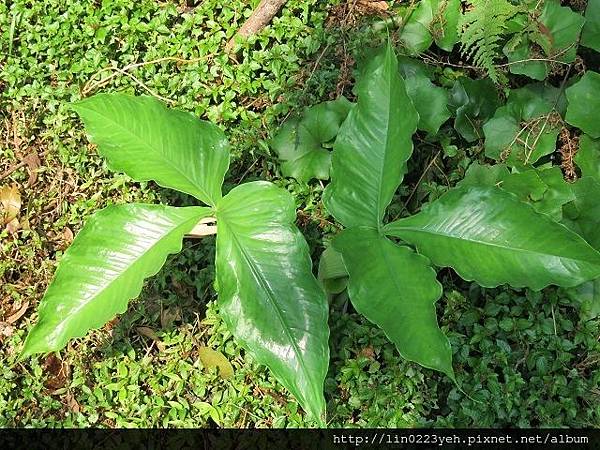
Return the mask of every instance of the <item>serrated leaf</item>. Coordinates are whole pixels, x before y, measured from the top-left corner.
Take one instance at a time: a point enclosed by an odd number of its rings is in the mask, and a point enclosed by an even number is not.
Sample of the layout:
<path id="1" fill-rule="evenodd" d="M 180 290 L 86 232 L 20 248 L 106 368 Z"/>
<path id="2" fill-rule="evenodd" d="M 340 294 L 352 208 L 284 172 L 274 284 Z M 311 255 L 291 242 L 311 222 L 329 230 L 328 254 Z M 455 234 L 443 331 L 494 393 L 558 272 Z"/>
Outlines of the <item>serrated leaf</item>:
<path id="1" fill-rule="evenodd" d="M 429 368 L 443 372 L 453 379 L 452 354 L 449 342 L 439 328 L 436 319 L 435 303 L 441 296 L 442 288 L 436 277 L 435 271 L 430 267 L 427 259 L 415 253 L 407 247 L 397 245 L 373 229 L 361 228 L 351 228 L 345 230 L 334 239 L 334 247 L 342 253 L 344 262 L 349 274 L 348 292 L 352 303 L 358 312 L 383 329 L 403 357 Z"/>
<path id="2" fill-rule="evenodd" d="M 585 15 L 586 20 L 582 31 L 581 40 L 582 45 L 593 49 L 598 52 L 600 52 L 600 0 L 588 0 Z"/>
<path id="3" fill-rule="evenodd" d="M 516 197 L 497 188 L 461 187 L 450 191 L 415 215 L 389 224 L 384 229 L 386 234 L 400 238 L 414 245 L 436 265 L 451 267 L 464 279 L 473 280 L 485 287 L 494 287 L 507 283 L 514 287 L 527 287 L 538 290 L 551 284 L 567 287 L 572 287 L 600 276 L 600 254 L 576 234 L 542 214 L 537 213 L 531 206 L 519 201 Z"/>
<path id="4" fill-rule="evenodd" d="M 198 347 L 197 352 L 198 352 L 198 356 L 201 361 L 203 366 L 207 368 L 211 368 L 214 367 L 218 368 L 220 377 L 224 379 L 232 377 L 234 373 L 233 367 L 227 358 L 220 352 L 212 349 L 208 347 Z"/>
<path id="5" fill-rule="evenodd" d="M 271 142 L 272 147 L 277 153 L 282 162 L 281 169 L 284 176 L 294 178 L 305 183 L 313 178 L 328 180 L 331 163 L 330 151 L 323 146 L 335 138 L 352 105 L 346 98 L 342 96 L 336 100 L 321 103 L 305 109 L 302 117 L 286 121 Z"/>
<path id="6" fill-rule="evenodd" d="M 447 90 L 432 83 L 421 62 L 408 58 L 400 58 L 400 71 L 405 81 L 406 90 L 419 116 L 418 128 L 433 134 L 437 133 L 441 125 L 448 120 L 451 115 L 447 107 L 448 101 L 448 94 Z"/>
<path id="7" fill-rule="evenodd" d="M 331 182 L 325 190 L 323 198 L 326 208 L 339 222 L 346 226 L 360 225 L 378 227 L 388 206 L 406 171 L 406 163 L 412 152 L 412 135 L 416 130 L 418 116 L 406 91 L 404 82 L 398 73 L 398 61 L 389 43 L 383 51 L 370 60 L 356 86 L 358 102 L 342 125 L 335 143 L 332 158 Z"/>
<path id="8" fill-rule="evenodd" d="M 579 81 L 571 86 L 566 90 L 566 94 L 568 101 L 568 105 L 565 120 L 570 124 L 581 129 L 585 133 L 595 139 L 600 138 L 600 122 L 594 114 L 590 114 L 590 111 L 595 111 L 600 109 L 600 79 L 600 74 L 592 71 L 587 71 Z"/>
<path id="9" fill-rule="evenodd" d="M 229 163 L 229 146 L 223 132 L 213 124 L 198 119 L 189 113 L 169 108 L 153 97 L 118 94 L 99 94 L 75 104 L 73 108 L 83 120 L 92 142 L 98 145 L 98 152 L 107 159 L 108 165 L 112 170 L 124 172 L 136 181 L 154 180 L 161 186 L 174 189 L 192 195 L 208 205 L 214 206 L 221 196 L 221 188 Z"/>
<path id="10" fill-rule="evenodd" d="M 498 96 L 493 82 L 489 79 L 474 80 L 464 77 L 460 77 L 455 83 L 449 95 L 449 108 L 455 117 L 454 127 L 459 134 L 470 143 L 484 137 L 480 126 L 493 116 L 498 104 Z"/>
<path id="11" fill-rule="evenodd" d="M 69 339 L 82 336 L 90 330 L 102 326 L 116 315 L 125 311 L 129 300 L 139 296 L 144 279 L 157 273 L 169 254 L 178 252 L 181 248 L 183 238 L 199 220 L 211 214 L 210 208 L 194 207 L 178 208 L 161 205 L 128 204 L 108 207 L 94 214 L 89 220 L 62 257 L 54 278 L 39 307 L 39 320 L 27 336 L 23 356 L 62 349 Z"/>
<path id="12" fill-rule="evenodd" d="M 575 162 L 580 169 L 582 177 L 591 177 L 600 182 L 600 140 L 594 140 L 586 135 L 580 137 L 578 150 L 574 158 Z"/>
<path id="13" fill-rule="evenodd" d="M 329 352 L 328 341 L 329 331 L 327 323 L 328 307 L 326 297 L 312 273 L 308 245 L 294 223 L 296 217 L 294 200 L 288 192 L 268 182 L 253 182 L 236 187 L 221 200 L 217 207 L 217 247 L 216 270 L 221 315 L 234 335 L 259 363 L 267 365 L 281 383 L 296 397 L 303 408 L 322 424 L 325 407 L 323 386 L 328 366 Z"/>

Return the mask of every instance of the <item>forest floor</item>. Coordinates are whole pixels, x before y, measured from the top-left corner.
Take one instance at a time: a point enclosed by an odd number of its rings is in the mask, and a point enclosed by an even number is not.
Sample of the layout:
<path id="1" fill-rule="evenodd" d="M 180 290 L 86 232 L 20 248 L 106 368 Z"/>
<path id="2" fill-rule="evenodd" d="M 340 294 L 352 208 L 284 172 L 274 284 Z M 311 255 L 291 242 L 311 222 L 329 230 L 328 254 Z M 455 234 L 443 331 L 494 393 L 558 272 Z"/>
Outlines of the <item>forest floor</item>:
<path id="1" fill-rule="evenodd" d="M 242 0 L 189 2 L 155 1 L 10 0 L 0 3 L 0 188 L 9 187 L 20 202 L 17 223 L 0 231 L 0 426 L 69 427 L 310 427 L 297 403 L 271 375 L 245 354 L 220 321 L 213 283 L 213 237 L 185 243 L 183 252 L 172 257 L 125 314 L 53 355 L 18 361 L 25 335 L 37 318 L 36 309 L 61 255 L 89 215 L 110 204 L 139 201 L 191 204 L 191 198 L 107 170 L 69 104 L 93 93 L 119 91 L 153 95 L 221 126 L 232 140 L 233 158 L 225 189 L 243 180 L 269 179 L 286 188 L 298 198 L 298 222 L 307 237 L 315 260 L 324 247 L 318 231 L 328 219 L 318 205 L 323 186 L 317 181 L 304 185 L 282 177 L 268 140 L 287 116 L 303 107 L 344 94 L 351 98 L 355 64 L 374 46 L 388 38 L 386 27 L 372 26 L 387 14 L 382 2 L 321 2 L 317 0 L 291 0 L 267 28 L 243 44 L 234 59 L 223 50 L 252 9 Z M 332 359 L 326 389 L 329 426 L 411 427 L 422 426 L 600 426 L 598 321 L 583 321 L 559 290 L 484 289 L 460 280 L 449 271 L 440 271 L 445 294 L 438 304 L 439 323 L 452 342 L 458 382 L 464 392 L 443 376 L 402 359 L 380 330 L 355 313 L 346 302 L 331 304 Z M 419 203 L 448 187 L 469 161 L 467 153 L 439 157 L 441 149 L 419 144 L 406 191 Z M 221 352 L 233 365 L 233 376 L 223 380 L 215 370 L 203 367 L 197 352 L 202 345 Z"/>

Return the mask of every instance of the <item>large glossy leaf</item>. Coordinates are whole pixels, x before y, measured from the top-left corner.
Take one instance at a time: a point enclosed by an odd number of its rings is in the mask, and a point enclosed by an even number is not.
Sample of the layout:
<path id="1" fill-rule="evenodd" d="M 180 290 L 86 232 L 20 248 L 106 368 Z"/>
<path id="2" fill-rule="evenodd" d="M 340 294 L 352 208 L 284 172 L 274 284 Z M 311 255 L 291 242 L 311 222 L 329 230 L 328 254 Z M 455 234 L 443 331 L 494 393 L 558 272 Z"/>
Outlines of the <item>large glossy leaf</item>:
<path id="1" fill-rule="evenodd" d="M 346 226 L 360 225 L 378 227 L 388 206 L 406 171 L 406 162 L 411 155 L 413 146 L 411 136 L 416 130 L 418 116 L 406 92 L 405 85 L 399 74 L 397 60 L 393 50 L 389 44 L 383 51 L 370 60 L 356 86 L 358 103 L 350 112 L 343 124 L 336 139 L 332 160 L 331 182 L 324 191 L 324 202 L 329 212 L 340 222 Z"/>
<path id="2" fill-rule="evenodd" d="M 308 247 L 302 235 L 294 224 L 296 218 L 294 201 L 289 193 L 267 182 L 253 182 L 236 187 L 220 201 L 217 207 L 217 247 L 216 270 L 221 314 L 231 331 L 260 363 L 267 365 L 284 386 L 296 397 L 304 409 L 322 424 L 325 405 L 323 385 L 328 366 L 329 352 L 328 341 L 329 331 L 327 323 L 328 307 L 325 295 L 312 273 Z"/>
<path id="3" fill-rule="evenodd" d="M 542 214 L 537 213 L 531 206 L 519 201 L 516 197 L 497 188 L 461 187 L 452 190 L 414 216 L 388 224 L 384 230 L 390 235 L 398 237 L 414 245 L 436 265 L 453 267 L 464 279 L 475 281 L 485 287 L 494 287 L 506 283 L 516 287 L 529 287 L 533 289 L 540 289 L 550 284 L 571 287 L 600 276 L 600 254 L 576 234 Z"/>
<path id="4" fill-rule="evenodd" d="M 136 181 L 154 180 L 161 186 L 175 189 L 194 196 L 207 204 L 214 206 L 221 196 L 221 188 L 229 163 L 229 149 L 225 136 L 219 128 L 208 122 L 202 121 L 188 113 L 168 108 L 155 98 L 142 96 L 137 97 L 120 94 L 99 94 L 76 104 L 72 107 L 80 115 L 93 142 L 98 145 L 99 153 L 106 158 L 111 169 L 124 172 Z"/>
<path id="5" fill-rule="evenodd" d="M 566 90 L 566 94 L 568 101 L 568 106 L 566 116 L 566 121 L 570 124 L 577 127 L 590 136 L 594 138 L 600 138 L 600 122 L 594 114 L 590 114 L 590 111 L 596 111 L 600 109 L 600 79 L 600 74 L 596 72 L 587 71 L 579 81 Z"/>
<path id="6" fill-rule="evenodd" d="M 334 239 L 334 247 L 342 253 L 343 260 L 349 274 L 348 290 L 350 298 L 356 310 L 383 329 L 403 357 L 427 367 L 440 371 L 454 378 L 451 360 L 452 354 L 449 342 L 439 328 L 436 319 L 435 303 L 442 295 L 442 287 L 436 278 L 436 274 L 425 257 L 418 255 L 408 247 L 397 245 L 373 229 L 361 228 L 351 228 L 345 230 Z"/>
<path id="7" fill-rule="evenodd" d="M 329 178 L 331 162 L 331 151 L 324 146 L 335 138 L 352 105 L 346 98 L 342 96 L 336 100 L 321 103 L 305 109 L 302 118 L 293 118 L 285 122 L 271 142 L 272 147 L 277 153 L 282 162 L 281 169 L 284 176 L 292 177 L 300 181 L 306 182 L 313 178 L 325 180 Z"/>
<path id="8" fill-rule="evenodd" d="M 585 15 L 586 20 L 583 29 L 581 39 L 581 44 L 585 46 L 593 49 L 598 52 L 600 52 L 600 0 L 588 0 Z"/>
<path id="9" fill-rule="evenodd" d="M 23 355 L 60 350 L 70 339 L 83 336 L 88 330 L 101 327 L 117 314 L 125 311 L 129 300 L 139 295 L 144 279 L 157 273 L 169 254 L 178 252 L 181 248 L 183 237 L 203 218 L 211 214 L 210 208 L 195 207 L 179 208 L 158 205 L 129 204 L 105 208 L 91 217 L 63 256 L 53 281 L 49 287 L 39 307 L 39 320 L 27 337 Z"/>

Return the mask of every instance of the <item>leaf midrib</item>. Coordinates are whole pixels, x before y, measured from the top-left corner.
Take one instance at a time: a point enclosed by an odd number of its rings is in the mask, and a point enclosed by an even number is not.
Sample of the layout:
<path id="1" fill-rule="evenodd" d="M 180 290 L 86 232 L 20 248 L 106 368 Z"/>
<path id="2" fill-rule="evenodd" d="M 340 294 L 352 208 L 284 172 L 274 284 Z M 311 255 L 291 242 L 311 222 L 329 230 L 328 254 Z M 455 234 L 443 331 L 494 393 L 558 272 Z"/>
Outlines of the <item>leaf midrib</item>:
<path id="1" fill-rule="evenodd" d="M 116 127 L 133 137 L 142 143 L 142 146 L 146 146 L 159 156 L 159 159 L 164 162 L 172 168 L 203 195 L 209 201 L 208 204 L 214 207 L 215 202 L 211 195 L 210 196 L 203 187 L 198 185 L 184 172 L 172 162 L 170 158 L 165 157 L 163 153 L 159 149 L 152 145 L 145 143 L 144 139 L 137 134 L 127 128 L 122 126 L 121 124 L 110 117 L 94 109 L 79 106 L 80 109 L 86 109 L 106 119 L 107 121 L 116 125 Z M 158 180 L 158 177 L 154 178 Z"/>
<path id="2" fill-rule="evenodd" d="M 485 246 L 498 248 L 506 250 L 511 250 L 523 253 L 527 253 L 537 255 L 543 255 L 555 257 L 572 261 L 581 261 L 597 265 L 600 265 L 600 260 L 596 262 L 585 259 L 575 259 L 552 253 L 542 253 L 517 247 L 509 247 L 503 246 L 489 242 L 471 239 L 467 239 L 444 233 L 431 231 L 424 228 L 408 227 L 401 227 L 400 232 L 405 230 L 414 232 L 427 234 L 444 237 L 456 240 L 469 242 L 470 243 L 479 244 Z M 393 235 L 388 228 L 385 233 Z M 401 238 L 401 236 L 396 236 Z"/>
<path id="3" fill-rule="evenodd" d="M 278 318 L 283 327 L 284 331 L 305 374 L 311 374 L 308 370 L 303 356 L 294 338 L 290 333 L 289 328 L 277 303 L 274 292 L 270 289 L 259 274 L 259 272 L 252 258 L 247 253 L 233 230 L 233 227 L 227 226 L 227 221 L 222 219 L 220 222 L 228 228 L 235 246 L 237 247 L 251 271 L 252 275 L 260 287 L 267 293 L 267 297 L 276 312 Z M 312 377 L 307 377 L 307 378 L 312 386 Z M 313 384 L 312 389 L 316 388 Z"/>

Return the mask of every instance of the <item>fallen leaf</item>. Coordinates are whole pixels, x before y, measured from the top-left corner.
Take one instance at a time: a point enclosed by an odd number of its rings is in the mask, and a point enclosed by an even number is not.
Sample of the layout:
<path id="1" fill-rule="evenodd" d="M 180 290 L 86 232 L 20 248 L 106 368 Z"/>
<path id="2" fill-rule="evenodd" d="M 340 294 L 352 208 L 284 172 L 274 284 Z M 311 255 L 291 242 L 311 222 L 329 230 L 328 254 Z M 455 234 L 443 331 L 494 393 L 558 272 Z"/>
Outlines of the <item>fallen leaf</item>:
<path id="1" fill-rule="evenodd" d="M 71 411 L 75 413 L 79 413 L 81 409 L 79 404 L 75 398 L 75 396 L 69 392 L 67 392 L 65 396 L 66 405 L 69 409 Z"/>
<path id="2" fill-rule="evenodd" d="M 74 235 L 72 231 L 69 227 L 65 227 L 62 234 L 63 234 L 64 239 L 68 245 L 69 244 L 72 243 L 73 239 L 74 239 Z"/>
<path id="3" fill-rule="evenodd" d="M 17 231 L 21 228 L 21 224 L 17 218 L 13 218 L 10 222 L 6 224 L 6 230 L 11 234 L 15 233 Z"/>
<path id="4" fill-rule="evenodd" d="M 198 355 L 204 367 L 208 368 L 215 367 L 219 368 L 219 375 L 224 379 L 230 378 L 234 374 L 233 368 L 231 364 L 227 358 L 220 352 L 207 347 L 198 347 Z"/>
<path id="5" fill-rule="evenodd" d="M 161 322 L 161 326 L 164 330 L 164 328 L 168 328 L 176 321 L 181 319 L 181 309 L 178 307 L 174 307 L 170 308 L 166 308 L 162 310 L 160 318 Z"/>
<path id="6" fill-rule="evenodd" d="M 160 339 L 155 332 L 155 331 L 150 328 L 151 327 L 139 326 L 141 327 L 136 327 L 136 330 L 139 335 L 146 337 L 154 341 L 160 342 Z"/>
<path id="7" fill-rule="evenodd" d="M 2 212 L 3 224 L 8 224 L 18 217 L 21 207 L 21 197 L 16 185 L 10 187 L 7 186 L 0 188 L 0 203 L 2 207 Z"/>
<path id="8" fill-rule="evenodd" d="M 26 185 L 28 187 L 32 187 L 36 183 L 37 179 L 37 169 L 41 166 L 41 162 L 37 152 L 33 152 L 24 157 L 23 160 L 27 166 L 29 177 L 28 181 Z"/>
<path id="9" fill-rule="evenodd" d="M 0 342 L 1 342 L 6 338 L 11 337 L 14 331 L 14 328 L 9 324 L 5 322 L 0 322 Z"/>
<path id="10" fill-rule="evenodd" d="M 47 357 L 43 365 L 43 369 L 48 375 L 44 385 L 47 388 L 54 391 L 61 389 L 66 385 L 71 372 L 68 364 L 52 354 Z"/>
<path id="11" fill-rule="evenodd" d="M 12 324 L 19 320 L 25 313 L 29 305 L 29 301 L 25 301 L 22 305 L 21 308 L 6 319 L 7 324 Z"/>

